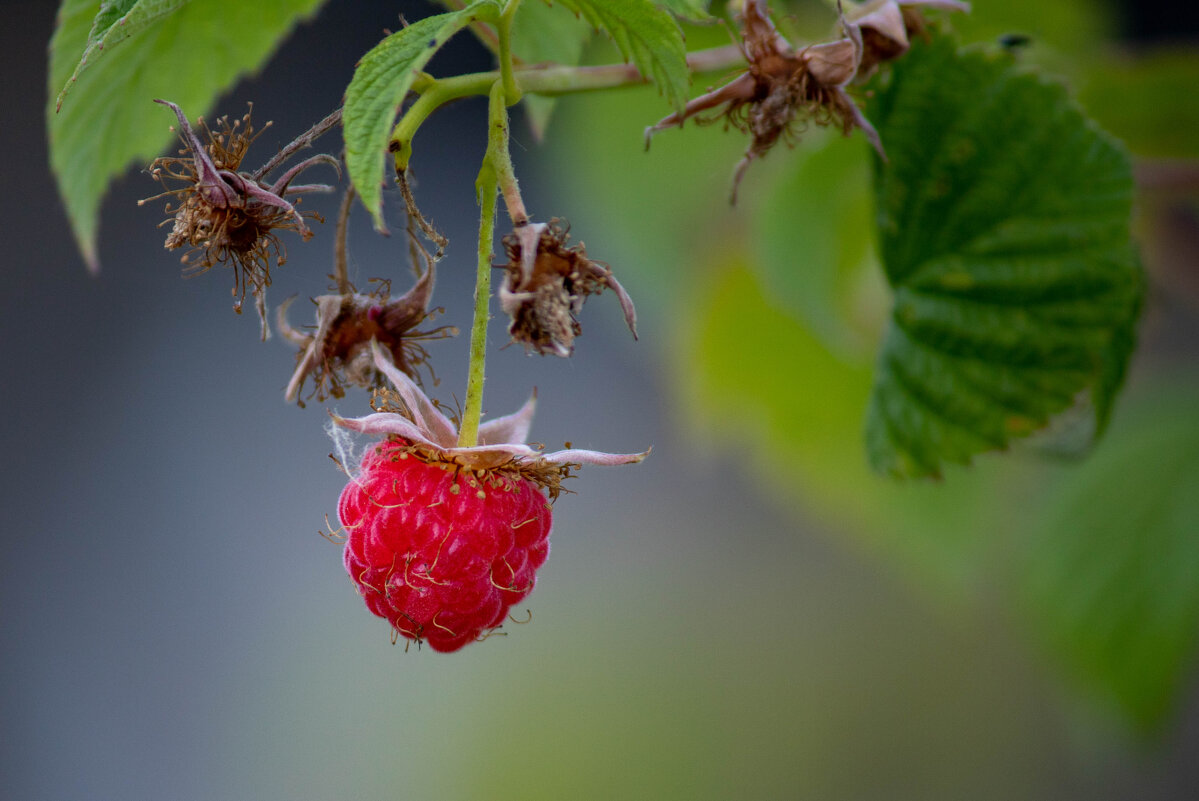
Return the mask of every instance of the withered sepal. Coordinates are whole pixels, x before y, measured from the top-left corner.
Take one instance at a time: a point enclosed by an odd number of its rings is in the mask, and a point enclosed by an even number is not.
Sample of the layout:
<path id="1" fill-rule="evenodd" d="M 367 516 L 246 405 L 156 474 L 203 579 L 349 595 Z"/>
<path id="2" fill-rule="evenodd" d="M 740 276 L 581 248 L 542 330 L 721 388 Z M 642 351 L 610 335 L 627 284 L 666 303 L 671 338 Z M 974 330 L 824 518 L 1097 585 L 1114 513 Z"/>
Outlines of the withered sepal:
<path id="1" fill-rule="evenodd" d="M 568 357 L 573 353 L 574 339 L 582 332 L 577 317 L 587 296 L 600 293 L 609 288 L 617 295 L 627 325 L 636 339 L 636 314 L 633 302 L 607 265 L 587 258 L 584 243 L 569 245 L 568 225 L 554 217 L 549 223 L 531 223 L 520 227 L 501 239 L 509 261 L 503 266 L 505 276 L 498 292 L 502 311 L 510 317 L 509 332 L 513 341 L 521 343 L 530 352 Z"/>
<path id="2" fill-rule="evenodd" d="M 369 294 L 354 292 L 324 295 L 313 300 L 316 310 L 316 327 L 310 332 L 297 330 L 287 322 L 286 313 L 292 299 L 285 301 L 278 309 L 277 324 L 285 338 L 300 348 L 296 368 L 285 392 L 285 400 L 303 405 L 300 397 L 305 380 L 311 375 L 314 385 L 311 395 L 322 401 L 328 397 L 343 398 L 346 384 L 372 389 L 385 385 L 386 377 L 375 366 L 370 343 L 375 340 L 395 367 L 415 380 L 419 380 L 418 369 L 428 363 L 428 356 L 420 341 L 456 335 L 455 327 L 441 327 L 424 331 L 415 328 L 441 310 L 429 309 L 434 283 L 434 271 L 431 263 L 406 295 L 389 300 L 389 285 L 385 282 Z"/>

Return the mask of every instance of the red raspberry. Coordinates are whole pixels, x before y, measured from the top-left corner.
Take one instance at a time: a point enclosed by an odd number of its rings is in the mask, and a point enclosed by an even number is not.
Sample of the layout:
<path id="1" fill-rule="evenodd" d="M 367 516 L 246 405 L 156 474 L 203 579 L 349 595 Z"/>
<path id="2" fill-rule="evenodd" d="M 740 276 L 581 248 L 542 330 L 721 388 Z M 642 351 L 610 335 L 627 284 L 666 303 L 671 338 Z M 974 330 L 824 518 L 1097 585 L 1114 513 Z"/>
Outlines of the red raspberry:
<path id="1" fill-rule="evenodd" d="M 343 560 L 371 612 L 388 620 L 403 637 L 428 643 L 435 651 L 452 652 L 501 625 L 512 607 L 532 592 L 536 571 L 548 558 L 551 511 L 547 498 L 536 484 L 522 476 L 493 470 L 472 474 L 449 462 L 429 462 L 406 442 L 394 439 L 370 448 L 364 457 L 358 476 L 345 487 L 339 502 L 339 516 L 348 536 Z"/>
<path id="2" fill-rule="evenodd" d="M 456 427 L 372 339 L 371 350 L 375 367 L 389 378 L 396 391 L 382 390 L 382 410 L 361 418 L 334 417 L 330 432 L 346 464 L 346 431 L 385 438 L 369 448 L 339 500 L 339 515 L 347 537 L 343 562 L 372 612 L 390 621 L 396 634 L 418 642 L 427 640 L 435 651 L 453 651 L 501 626 L 511 606 L 525 598 L 535 586 L 535 572 L 548 558 L 551 515 L 549 503 L 560 491 L 560 481 L 581 464 L 627 464 L 641 461 L 648 453 L 616 454 L 570 448 L 548 454 L 524 444 L 535 408 L 533 398 L 517 412 L 479 425 L 476 445 L 459 447 Z"/>

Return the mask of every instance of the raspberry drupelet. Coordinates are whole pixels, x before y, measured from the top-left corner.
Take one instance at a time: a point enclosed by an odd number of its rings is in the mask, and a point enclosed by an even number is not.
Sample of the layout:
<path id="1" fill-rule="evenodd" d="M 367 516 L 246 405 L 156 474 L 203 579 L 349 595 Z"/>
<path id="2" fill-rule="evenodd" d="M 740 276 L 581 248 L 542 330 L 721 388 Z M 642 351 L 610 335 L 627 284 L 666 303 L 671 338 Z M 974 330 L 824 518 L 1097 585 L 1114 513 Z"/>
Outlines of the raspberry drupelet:
<path id="1" fill-rule="evenodd" d="M 551 515 L 549 501 L 534 482 L 520 476 L 495 472 L 482 479 L 462 476 L 450 462 L 427 462 L 411 444 L 397 440 L 380 443 L 366 452 L 357 481 L 351 482 L 341 494 L 338 513 L 348 533 L 343 560 L 371 612 L 390 621 L 396 632 L 408 639 L 427 642 L 436 651 L 453 651 L 502 625 L 511 607 L 532 591 L 536 572 L 548 558 Z"/>

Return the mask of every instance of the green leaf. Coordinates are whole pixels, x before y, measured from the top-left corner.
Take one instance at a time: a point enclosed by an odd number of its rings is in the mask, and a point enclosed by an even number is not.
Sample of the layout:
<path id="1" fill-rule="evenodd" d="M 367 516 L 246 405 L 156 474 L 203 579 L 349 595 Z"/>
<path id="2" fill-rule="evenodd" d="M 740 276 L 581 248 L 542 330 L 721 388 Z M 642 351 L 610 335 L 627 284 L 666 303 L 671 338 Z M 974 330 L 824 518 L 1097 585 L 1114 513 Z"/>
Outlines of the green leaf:
<path id="1" fill-rule="evenodd" d="M 945 608 L 1012 610 L 1025 626 L 1020 634 L 1040 644 L 1073 698 L 1097 704 L 1126 728 L 1148 734 L 1167 723 L 1194 665 L 1199 636 L 1199 499 L 1199 388 L 1141 387 L 1122 407 L 1103 446 L 1082 464 L 992 457 L 944 482 L 898 483 L 869 472 L 853 449 L 870 388 L 869 371 L 838 356 L 774 301 L 776 294 L 757 282 L 751 270 L 734 267 L 718 273 L 705 269 L 679 320 L 676 380 L 692 441 L 731 455 L 765 497 L 795 511 L 800 521 L 829 521 L 832 533 L 848 536 Z"/>
<path id="2" fill-rule="evenodd" d="M 492 0 L 481 0 L 460 11 L 427 17 L 387 37 L 361 58 L 346 92 L 343 114 L 347 169 L 357 192 L 374 219 L 376 230 L 385 230 L 382 214 L 383 159 L 398 110 L 419 71 L 452 36 L 484 14 L 498 11 L 498 5 Z"/>
<path id="3" fill-rule="evenodd" d="M 669 13 L 656 6 L 651 0 L 556 0 L 564 6 L 580 14 L 592 25 L 608 33 L 626 58 L 632 62 L 644 76 L 654 82 L 672 106 L 680 111 L 686 102 L 690 84 L 690 74 L 686 62 L 686 50 L 681 30 Z"/>
<path id="4" fill-rule="evenodd" d="M 1122 141 L 1137 156 L 1165 158 L 1199 158 L 1199 95 L 1190 90 L 1199 80 L 1199 57 L 1194 48 L 1183 44 L 1139 45 L 1132 50 L 1118 41 L 1118 4 L 1081 0 L 1006 0 L 987 4 L 984 14 L 978 5 L 975 13 L 952 15 L 948 20 L 965 41 L 993 42 L 1004 33 L 1028 34 L 1033 41 L 1020 58 L 1040 64 L 1067 77 L 1086 113 Z"/>
<path id="5" fill-rule="evenodd" d="M 60 110 L 66 96 L 81 74 L 98 59 L 126 40 L 150 27 L 188 3 L 191 0 L 103 0 L 93 22 L 86 46 L 73 72 L 58 94 L 56 108 Z"/>
<path id="6" fill-rule="evenodd" d="M 708 22 L 714 19 L 707 11 L 711 0 L 656 0 L 657 5 L 669 11 L 677 17 L 692 22 Z"/>
<path id="7" fill-rule="evenodd" d="M 169 98 L 194 115 L 208 110 L 219 93 L 244 74 L 261 66 L 294 25 L 317 9 L 322 0 L 263 0 L 249 4 L 240 0 L 216 0 L 180 5 L 174 12 L 149 19 L 138 8 L 146 3 L 101 4 L 98 0 L 65 0 L 60 9 L 57 27 L 50 46 L 50 73 L 47 115 L 51 165 L 76 240 L 90 268 L 98 269 L 96 245 L 100 201 L 110 182 L 132 163 L 147 163 L 170 143 L 169 117 L 152 99 Z M 122 46 L 98 48 L 120 23 L 106 24 L 126 6 L 138 22 L 134 35 L 118 38 Z M 56 114 L 56 96 L 76 71 L 90 43 L 97 43 L 96 57 L 77 73 L 71 95 Z"/>
<path id="8" fill-rule="evenodd" d="M 1129 158 L 1122 148 L 1083 116 L 1061 87 L 1015 67 L 1007 57 L 957 50 L 946 40 L 917 47 L 896 65 L 890 84 L 882 88 L 870 112 L 891 160 L 876 170 L 881 252 L 896 302 L 879 359 L 867 428 L 868 451 L 875 469 L 901 476 L 939 475 L 945 462 L 967 463 L 978 452 L 1006 448 L 1011 440 L 1043 429 L 1054 415 L 1081 404 L 1101 431 L 1123 374 L 1139 309 L 1142 277 L 1129 232 L 1133 186 Z"/>
<path id="9" fill-rule="evenodd" d="M 1082 468 L 1070 474 L 1055 494 L 1053 507 L 1031 534 L 1022 572 L 1022 595 L 1029 621 L 1046 649 L 1086 695 L 1112 709 L 1144 734 L 1160 728 L 1174 707 L 1199 645 L 1199 505 L 1199 392 L 1175 387 L 1132 409 L 1097 453 Z"/>
<path id="10" fill-rule="evenodd" d="M 579 63 L 585 43 L 592 37 L 591 28 L 561 5 L 552 6 L 531 0 L 521 4 L 513 21 L 512 34 L 513 55 L 526 65 L 550 62 L 573 67 Z M 557 100 L 553 97 L 526 94 L 523 98 L 528 119 L 535 136 L 542 137 Z"/>

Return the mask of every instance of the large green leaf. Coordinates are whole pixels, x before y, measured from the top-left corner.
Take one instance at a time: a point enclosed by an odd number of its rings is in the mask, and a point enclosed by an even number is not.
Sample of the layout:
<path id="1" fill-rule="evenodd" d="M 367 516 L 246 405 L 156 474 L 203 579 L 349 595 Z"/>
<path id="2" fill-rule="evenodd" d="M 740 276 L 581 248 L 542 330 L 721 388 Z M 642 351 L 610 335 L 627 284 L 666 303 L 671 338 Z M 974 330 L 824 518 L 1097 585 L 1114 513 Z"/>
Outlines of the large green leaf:
<path id="1" fill-rule="evenodd" d="M 1072 697 L 1111 716 L 1131 732 L 1153 733 L 1169 720 L 1194 660 L 1199 627 L 1199 493 L 1199 395 L 1194 388 L 1140 388 L 1122 408 L 1104 444 L 1082 464 L 1002 457 L 985 459 L 969 470 L 958 468 L 946 482 L 897 483 L 869 472 L 853 447 L 870 387 L 869 370 L 837 355 L 780 306 L 749 270 L 734 268 L 705 276 L 689 299 L 675 351 L 682 359 L 676 383 L 696 441 L 726 452 L 751 475 L 763 495 L 798 510 L 802 520 L 822 519 L 881 559 L 944 607 L 1007 609 L 1049 656 Z"/>
<path id="2" fill-rule="evenodd" d="M 1082 469 L 1066 476 L 1048 515 L 1033 529 L 1021 575 L 1028 618 L 1048 650 L 1078 686 L 1145 732 L 1159 727 L 1168 718 L 1193 660 L 1199 633 L 1199 539 L 1199 392 L 1172 388 L 1137 406 Z"/>
<path id="3" fill-rule="evenodd" d="M 1199 156 L 1199 95 L 1190 90 L 1199 80 L 1199 53 L 1186 43 L 1126 46 L 1118 42 L 1118 3 L 1089 0 L 1005 0 L 975 5 L 976 13 L 955 15 L 948 19 L 964 41 L 994 41 L 1004 33 L 1029 34 L 1032 42 L 1020 55 L 1067 77 L 1086 113 L 1119 138 L 1135 155 L 1168 158 L 1194 158 Z"/>
<path id="4" fill-rule="evenodd" d="M 382 215 L 383 160 L 398 110 L 417 74 L 447 40 L 463 28 L 486 15 L 492 15 L 499 10 L 494 0 L 481 0 L 459 11 L 426 17 L 385 38 L 361 59 L 346 91 L 343 113 L 347 168 L 351 179 L 363 203 L 370 212 L 379 231 L 385 230 Z"/>
<path id="5" fill-rule="evenodd" d="M 563 5 L 580 14 L 594 26 L 608 33 L 626 58 L 632 61 L 644 76 L 654 82 L 672 106 L 679 110 L 686 103 L 690 84 L 690 73 L 686 63 L 686 50 L 681 30 L 670 14 L 657 6 L 650 0 L 556 0 Z"/>
<path id="6" fill-rule="evenodd" d="M 60 109 L 65 97 L 82 72 L 98 59 L 113 50 L 116 46 L 186 5 L 191 0 L 103 0 L 92 24 L 86 46 L 65 86 L 60 87 L 56 108 Z"/>
<path id="7" fill-rule="evenodd" d="M 193 3 L 102 3 L 97 0 L 65 0 L 59 11 L 58 24 L 50 46 L 48 121 L 51 165 L 76 239 L 89 266 L 96 270 L 99 203 L 111 180 L 133 163 L 147 163 L 171 141 L 169 115 L 151 101 L 155 98 L 171 99 L 193 115 L 207 111 L 217 96 L 240 76 L 259 67 L 296 23 L 314 12 L 322 0 L 260 0 L 251 4 L 240 0 L 209 0 Z M 136 22 L 134 35 L 117 34 L 122 17 Z M 57 96 L 75 74 L 75 83 L 56 114 Z M 76 71 L 91 44 L 96 46 L 86 68 Z M 99 45 L 110 39 L 122 42 L 116 49 Z"/>
<path id="8" fill-rule="evenodd" d="M 1015 67 L 1007 56 L 957 50 L 945 39 L 928 46 L 918 46 L 896 65 L 890 84 L 880 90 L 870 112 L 891 160 L 876 171 L 882 261 L 896 300 L 878 364 L 867 428 L 868 449 L 874 468 L 897 475 L 938 475 L 946 462 L 967 463 L 978 452 L 1005 448 L 1012 439 L 1043 429 L 1056 413 L 1083 407 L 1097 433 L 1103 427 L 1129 355 L 1140 298 L 1141 274 L 1129 234 L 1133 183 L 1125 151 L 1084 117 L 1061 87 Z"/>

